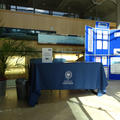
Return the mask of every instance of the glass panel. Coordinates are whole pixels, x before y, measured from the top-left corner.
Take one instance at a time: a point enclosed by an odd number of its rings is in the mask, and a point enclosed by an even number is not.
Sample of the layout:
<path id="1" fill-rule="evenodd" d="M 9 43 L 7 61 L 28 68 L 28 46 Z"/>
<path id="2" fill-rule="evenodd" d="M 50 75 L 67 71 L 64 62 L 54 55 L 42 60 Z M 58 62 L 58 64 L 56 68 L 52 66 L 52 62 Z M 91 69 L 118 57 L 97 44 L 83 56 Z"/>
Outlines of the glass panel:
<path id="1" fill-rule="evenodd" d="M 63 12 L 59 12 L 53 11 L 53 16 L 64 16 L 65 13 Z"/>
<path id="2" fill-rule="evenodd" d="M 45 14 L 49 14 L 49 11 L 48 10 L 36 9 L 35 8 L 35 13 Z"/>
<path id="3" fill-rule="evenodd" d="M 44 43 L 57 44 L 80 44 L 78 45 L 83 44 L 84 44 L 84 37 L 73 36 L 69 36 L 55 35 L 46 35 L 38 34 L 38 43 Z"/>
<path id="4" fill-rule="evenodd" d="M 25 40 L 37 40 L 37 32 L 36 34 L 35 30 L 20 29 L 11 28 L 0 28 L 0 37 L 9 37 L 14 39 Z"/>
<path id="5" fill-rule="evenodd" d="M 34 9 L 29 7 L 27 7 L 17 6 L 17 11 L 30 13 L 33 13 Z"/>
<path id="6" fill-rule="evenodd" d="M 12 5 L 10 6 L 10 10 L 15 11 L 16 11 L 16 6 Z"/>
<path id="7" fill-rule="evenodd" d="M 0 9 L 6 9 L 6 5 L 4 4 L 0 4 Z"/>

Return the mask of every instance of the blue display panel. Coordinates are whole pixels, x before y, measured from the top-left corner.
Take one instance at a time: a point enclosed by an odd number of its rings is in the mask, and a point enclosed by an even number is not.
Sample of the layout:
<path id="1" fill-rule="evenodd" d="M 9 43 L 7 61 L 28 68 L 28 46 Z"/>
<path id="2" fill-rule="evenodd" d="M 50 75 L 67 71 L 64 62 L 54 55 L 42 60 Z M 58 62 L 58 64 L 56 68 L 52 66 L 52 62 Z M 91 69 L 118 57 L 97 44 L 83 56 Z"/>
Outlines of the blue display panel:
<path id="1" fill-rule="evenodd" d="M 120 80 L 120 71 L 119 73 L 120 69 L 119 70 L 120 66 L 120 30 L 111 30 L 110 33 L 110 56 L 111 54 L 109 61 L 110 65 L 109 66 L 109 79 L 114 80 Z"/>
<path id="2" fill-rule="evenodd" d="M 108 70 L 109 64 L 109 54 L 110 50 L 109 52 L 110 46 L 110 38 L 109 23 L 105 23 L 105 24 L 102 22 L 98 23 L 100 22 L 96 22 L 96 28 L 91 28 L 93 27 L 86 26 L 85 37 L 85 61 L 88 62 L 99 62 L 103 64 L 106 72 L 106 76 L 108 79 L 108 72 L 109 68 Z M 89 43 L 89 38 L 92 38 L 93 36 L 93 42 L 90 42 L 93 44 L 90 46 Z M 93 30 L 93 35 L 90 36 L 90 32 L 91 34 Z M 92 46 L 92 50 L 90 49 L 89 51 L 89 46 L 90 48 Z M 104 26 L 100 26 L 100 24 L 102 25 Z"/>
<path id="3" fill-rule="evenodd" d="M 86 47 L 85 52 L 85 54 L 89 54 L 100 55 L 107 55 L 109 54 L 110 42 L 110 38 L 109 33 L 110 33 L 109 29 L 105 29 L 95 28 L 95 29 L 91 27 L 87 26 L 86 25 L 85 38 L 85 49 Z M 91 46 L 91 50 L 90 48 Z"/>
<path id="4" fill-rule="evenodd" d="M 88 49 L 88 45 L 87 47 L 89 35 L 86 31 L 86 43 L 85 50 L 86 48 L 85 56 L 85 60 L 88 62 L 101 62 L 104 66 L 105 72 L 106 70 L 106 77 L 107 75 L 108 79 L 113 80 L 120 80 L 120 30 L 109 30 L 109 24 L 107 23 L 102 23 L 103 26 L 101 28 L 101 22 L 96 22 L 96 28 L 91 28 L 93 27 L 86 26 L 86 30 L 88 31 L 88 29 L 92 29 L 94 31 L 93 34 L 93 52 L 90 52 L 86 49 Z"/>
<path id="5" fill-rule="evenodd" d="M 110 55 L 119 55 L 120 53 L 120 30 L 111 30 L 110 33 Z"/>

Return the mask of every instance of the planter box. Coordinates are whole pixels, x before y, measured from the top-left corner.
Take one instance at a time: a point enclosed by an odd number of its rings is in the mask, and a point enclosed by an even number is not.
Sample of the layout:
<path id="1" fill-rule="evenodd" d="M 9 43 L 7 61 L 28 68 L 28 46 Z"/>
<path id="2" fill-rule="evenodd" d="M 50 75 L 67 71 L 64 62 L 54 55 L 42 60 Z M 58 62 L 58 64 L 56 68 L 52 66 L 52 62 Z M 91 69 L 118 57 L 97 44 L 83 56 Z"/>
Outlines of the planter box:
<path id="1" fill-rule="evenodd" d="M 6 80 L 2 81 L 0 81 L 0 97 L 3 96 L 5 96 L 6 92 Z"/>

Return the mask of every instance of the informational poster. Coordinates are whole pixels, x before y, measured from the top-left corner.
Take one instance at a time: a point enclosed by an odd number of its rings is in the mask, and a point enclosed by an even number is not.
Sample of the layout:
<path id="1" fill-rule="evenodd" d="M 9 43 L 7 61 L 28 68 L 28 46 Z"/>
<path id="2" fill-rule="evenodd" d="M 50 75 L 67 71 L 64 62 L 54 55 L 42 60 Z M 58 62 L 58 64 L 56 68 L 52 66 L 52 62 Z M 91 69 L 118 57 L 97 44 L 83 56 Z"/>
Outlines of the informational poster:
<path id="1" fill-rule="evenodd" d="M 101 30 L 97 30 L 97 39 L 102 39 L 102 31 Z"/>
<path id="2" fill-rule="evenodd" d="M 108 67 L 104 67 L 104 71 L 105 71 L 106 78 L 108 78 Z"/>
<path id="3" fill-rule="evenodd" d="M 92 29 L 88 29 L 88 50 L 89 52 L 93 52 L 93 30 Z"/>
<path id="4" fill-rule="evenodd" d="M 114 35 L 114 37 L 120 37 L 120 32 L 115 32 Z"/>
<path id="5" fill-rule="evenodd" d="M 108 49 L 108 41 L 103 41 L 103 49 Z"/>
<path id="6" fill-rule="evenodd" d="M 102 59 L 102 63 L 103 65 L 107 65 L 107 57 L 103 56 Z"/>
<path id="7" fill-rule="evenodd" d="M 102 41 L 101 40 L 97 40 L 97 49 L 102 49 Z"/>
<path id="8" fill-rule="evenodd" d="M 120 74 L 120 57 L 111 57 L 111 71 L 110 69 L 111 74 Z"/>
<path id="9" fill-rule="evenodd" d="M 114 48 L 114 55 L 120 55 L 120 48 Z"/>
<path id="10" fill-rule="evenodd" d="M 52 48 L 42 48 L 42 63 L 52 63 Z"/>
<path id="11" fill-rule="evenodd" d="M 103 38 L 104 40 L 108 40 L 109 39 L 108 35 L 109 37 L 109 32 L 107 31 L 103 31 Z"/>
<path id="12" fill-rule="evenodd" d="M 101 64 L 101 57 L 96 57 L 96 62 L 100 62 Z"/>

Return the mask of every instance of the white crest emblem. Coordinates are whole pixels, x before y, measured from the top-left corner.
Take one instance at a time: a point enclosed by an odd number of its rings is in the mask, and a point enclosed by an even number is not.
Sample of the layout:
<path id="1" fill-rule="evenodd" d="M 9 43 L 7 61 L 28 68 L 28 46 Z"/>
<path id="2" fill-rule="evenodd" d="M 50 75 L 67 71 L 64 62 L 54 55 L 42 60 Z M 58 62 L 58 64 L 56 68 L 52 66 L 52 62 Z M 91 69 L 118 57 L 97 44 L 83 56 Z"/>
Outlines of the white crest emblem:
<path id="1" fill-rule="evenodd" d="M 65 78 L 68 80 L 72 78 L 72 72 L 70 71 L 66 71 L 65 74 Z"/>

